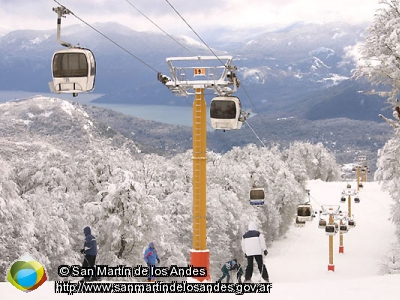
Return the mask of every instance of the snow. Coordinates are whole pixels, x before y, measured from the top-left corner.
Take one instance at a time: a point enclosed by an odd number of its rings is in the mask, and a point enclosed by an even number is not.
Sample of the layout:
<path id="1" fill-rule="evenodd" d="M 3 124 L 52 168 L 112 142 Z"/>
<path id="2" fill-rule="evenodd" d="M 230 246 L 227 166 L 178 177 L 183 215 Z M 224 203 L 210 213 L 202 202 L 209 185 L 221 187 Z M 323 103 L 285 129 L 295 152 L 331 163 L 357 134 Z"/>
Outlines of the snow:
<path id="1" fill-rule="evenodd" d="M 304 227 L 291 227 L 285 237 L 275 241 L 269 248 L 269 253 L 265 260 L 273 287 L 268 295 L 251 293 L 245 294 L 240 299 L 300 299 L 314 300 L 347 299 L 358 300 L 379 299 L 392 300 L 399 299 L 400 291 L 400 274 L 394 275 L 381 275 L 380 271 L 395 240 L 395 227 L 390 221 L 390 207 L 393 202 L 388 193 L 383 191 L 377 182 L 367 182 L 359 192 L 361 202 L 357 204 L 352 202 L 352 211 L 357 225 L 344 235 L 344 253 L 338 254 L 339 235 L 334 236 L 334 261 L 335 271 L 328 271 L 329 256 L 328 247 L 328 238 L 323 229 L 318 228 L 318 215 L 312 222 L 308 222 Z M 91 296 L 99 300 L 118 299 L 148 299 L 149 295 L 115 294 L 98 294 L 94 295 L 78 294 L 71 295 L 54 293 L 54 282 L 47 282 L 36 290 L 29 293 L 20 292 L 7 282 L 1 282 L 0 287 L 0 295 L 7 295 L 7 299 L 20 300 L 24 299 L 35 300 L 70 299 L 86 299 Z M 347 211 L 348 203 L 340 203 L 340 197 L 348 182 L 337 182 L 328 183 L 317 180 L 307 182 L 307 187 L 310 191 L 310 198 L 314 211 L 319 211 L 323 205 L 340 205 L 343 211 Z M 236 297 L 232 294 L 207 294 L 190 294 L 189 299 L 219 298 Z M 188 299 L 188 295 L 182 294 L 157 294 L 149 296 L 153 299 Z M 259 278 L 258 270 L 254 272 L 253 281 Z M 356 182 L 349 182 L 355 188 Z"/>

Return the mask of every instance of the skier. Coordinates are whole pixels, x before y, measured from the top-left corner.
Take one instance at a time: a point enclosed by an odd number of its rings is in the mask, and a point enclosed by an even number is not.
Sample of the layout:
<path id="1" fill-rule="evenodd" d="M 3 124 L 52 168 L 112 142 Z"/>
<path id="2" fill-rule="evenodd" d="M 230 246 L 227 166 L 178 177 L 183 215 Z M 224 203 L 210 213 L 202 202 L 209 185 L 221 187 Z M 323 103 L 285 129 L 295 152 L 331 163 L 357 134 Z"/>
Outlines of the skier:
<path id="1" fill-rule="evenodd" d="M 243 235 L 242 240 L 242 249 L 248 262 L 245 273 L 245 282 L 250 282 L 253 272 L 253 260 L 255 259 L 257 263 L 260 273 L 263 279 L 267 282 L 269 282 L 269 277 L 267 269 L 263 262 L 262 254 L 267 255 L 268 253 L 265 243 L 264 235 L 258 231 L 255 222 L 250 222 L 248 227 L 248 231 Z"/>
<path id="2" fill-rule="evenodd" d="M 148 267 L 149 267 L 148 282 L 152 282 L 155 281 L 154 270 L 155 264 L 157 260 L 158 265 L 160 262 L 160 260 L 158 256 L 157 252 L 155 248 L 154 242 L 150 242 L 149 245 L 149 247 L 145 250 L 144 255 L 144 259 Z"/>
<path id="3" fill-rule="evenodd" d="M 221 269 L 222 273 L 223 273 L 221 278 L 217 280 L 220 282 L 226 277 L 227 277 L 227 282 L 228 284 L 230 280 L 230 276 L 229 272 L 233 270 L 237 270 L 237 278 L 239 283 L 241 283 L 241 275 L 243 275 L 243 272 L 241 268 L 240 264 L 237 263 L 237 259 L 233 259 L 233 260 L 227 262 L 223 265 Z"/>
<path id="4" fill-rule="evenodd" d="M 84 228 L 85 240 L 84 247 L 85 248 L 81 249 L 81 253 L 84 254 L 84 259 L 82 265 L 82 267 L 95 267 L 96 258 L 97 254 L 97 244 L 96 239 L 91 233 L 91 229 L 88 225 Z M 98 278 L 96 277 L 88 278 L 90 277 L 85 277 L 81 281 L 85 281 L 93 279 L 94 280 L 98 280 Z"/>

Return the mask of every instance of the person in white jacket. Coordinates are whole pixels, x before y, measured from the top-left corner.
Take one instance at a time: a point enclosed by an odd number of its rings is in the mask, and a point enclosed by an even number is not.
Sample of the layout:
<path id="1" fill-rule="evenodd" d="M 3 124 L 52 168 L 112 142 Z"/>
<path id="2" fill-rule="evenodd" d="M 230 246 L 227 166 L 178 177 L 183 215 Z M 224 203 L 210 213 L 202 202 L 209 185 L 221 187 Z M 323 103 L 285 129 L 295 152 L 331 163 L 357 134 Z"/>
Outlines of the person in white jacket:
<path id="1" fill-rule="evenodd" d="M 267 255 L 268 253 L 265 242 L 264 235 L 257 230 L 257 226 L 254 222 L 250 222 L 248 227 L 248 231 L 243 235 L 242 240 L 242 249 L 248 262 L 245 273 L 245 282 L 250 282 L 253 272 L 253 263 L 254 259 L 256 260 L 260 273 L 263 279 L 267 282 L 269 282 L 269 277 L 268 272 L 266 267 L 263 263 L 263 259 L 262 254 Z"/>

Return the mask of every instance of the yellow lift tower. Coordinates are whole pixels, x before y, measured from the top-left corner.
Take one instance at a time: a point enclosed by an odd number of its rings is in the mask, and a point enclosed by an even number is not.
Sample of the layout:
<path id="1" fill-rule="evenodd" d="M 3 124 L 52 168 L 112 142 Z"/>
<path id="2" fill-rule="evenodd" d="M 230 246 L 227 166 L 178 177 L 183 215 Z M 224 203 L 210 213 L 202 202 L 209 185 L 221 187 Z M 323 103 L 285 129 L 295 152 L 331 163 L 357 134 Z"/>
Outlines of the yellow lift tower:
<path id="1" fill-rule="evenodd" d="M 204 97 L 204 93 L 205 89 L 211 89 L 219 96 L 229 96 L 236 91 L 239 84 L 235 74 L 236 68 L 231 65 L 232 60 L 232 56 L 198 56 L 196 57 L 175 57 L 166 59 L 172 78 L 162 74 L 158 74 L 158 80 L 161 82 L 177 96 L 185 96 L 194 95 L 193 112 L 192 120 L 193 124 L 192 133 L 193 157 L 193 175 L 192 182 L 193 190 L 192 213 L 192 247 L 190 255 L 190 264 L 194 267 L 205 267 L 207 270 L 207 277 L 193 277 L 200 281 L 210 279 L 210 260 L 209 262 L 210 254 L 206 242 L 207 235 L 206 230 L 206 118 L 206 103 Z"/>

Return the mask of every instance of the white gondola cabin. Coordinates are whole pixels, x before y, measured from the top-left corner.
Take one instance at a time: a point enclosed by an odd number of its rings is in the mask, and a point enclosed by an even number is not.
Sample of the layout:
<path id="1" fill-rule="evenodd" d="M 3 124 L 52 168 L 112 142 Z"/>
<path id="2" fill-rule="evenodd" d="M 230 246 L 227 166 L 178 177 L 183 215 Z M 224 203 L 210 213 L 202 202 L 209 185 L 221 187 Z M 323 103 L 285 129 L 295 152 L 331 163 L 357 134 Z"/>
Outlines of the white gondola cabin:
<path id="1" fill-rule="evenodd" d="M 241 104 L 239 98 L 232 96 L 218 96 L 213 98 L 210 105 L 210 118 L 212 129 L 233 130 L 240 129 L 242 125 L 246 118 L 242 115 Z"/>
<path id="2" fill-rule="evenodd" d="M 328 222 L 324 219 L 320 219 L 318 225 L 318 227 L 322 229 L 326 227 L 327 223 Z"/>
<path id="3" fill-rule="evenodd" d="M 347 233 L 349 229 L 347 224 L 341 224 L 339 230 L 340 228 L 340 233 L 344 234 L 342 233 Z"/>
<path id="4" fill-rule="evenodd" d="M 336 234 L 336 229 L 334 224 L 327 224 L 325 228 L 325 230 L 326 234 L 332 236 Z"/>
<path id="5" fill-rule="evenodd" d="M 260 205 L 264 205 L 265 199 L 265 195 L 264 188 L 260 188 L 254 187 L 250 190 L 250 204 L 253 205 L 259 206 Z"/>
<path id="6" fill-rule="evenodd" d="M 306 222 L 299 219 L 299 217 L 296 217 L 295 222 L 295 226 L 298 227 L 304 227 Z"/>
<path id="7" fill-rule="evenodd" d="M 297 210 L 297 217 L 298 217 L 300 221 L 312 221 L 313 215 L 312 206 L 309 204 L 299 204 Z"/>
<path id="8" fill-rule="evenodd" d="M 53 56 L 52 61 L 52 72 L 53 82 L 49 82 L 51 91 L 57 93 L 72 93 L 75 97 L 81 92 L 89 92 L 94 89 L 96 70 L 96 63 L 95 58 L 91 50 L 83 48 L 72 47 L 70 48 L 56 51 Z"/>
<path id="9" fill-rule="evenodd" d="M 350 219 L 349 221 L 348 219 L 348 224 L 349 228 L 354 228 L 356 226 L 356 222 L 352 219 Z"/>

